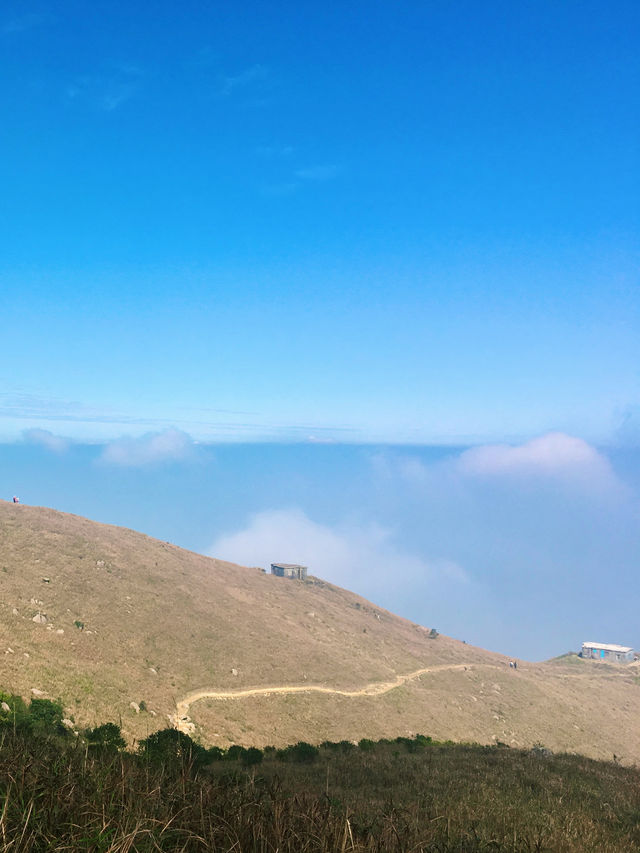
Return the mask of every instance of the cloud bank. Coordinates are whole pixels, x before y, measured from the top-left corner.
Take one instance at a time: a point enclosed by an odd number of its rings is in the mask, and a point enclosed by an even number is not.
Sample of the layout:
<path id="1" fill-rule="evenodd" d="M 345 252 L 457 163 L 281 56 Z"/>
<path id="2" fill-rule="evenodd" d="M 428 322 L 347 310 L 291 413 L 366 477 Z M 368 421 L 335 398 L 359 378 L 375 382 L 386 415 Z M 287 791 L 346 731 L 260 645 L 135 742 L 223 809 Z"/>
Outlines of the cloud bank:
<path id="1" fill-rule="evenodd" d="M 561 433 L 549 433 L 518 445 L 487 445 L 462 451 L 384 448 L 375 452 L 353 451 L 369 462 L 354 463 L 340 450 L 341 465 L 352 465 L 330 486 L 320 473 L 316 480 L 305 471 L 306 494 L 300 489 L 295 509 L 266 508 L 250 517 L 244 525 L 221 534 L 208 551 L 213 556 L 267 568 L 272 560 L 307 564 L 311 573 L 353 590 L 383 606 L 427 626 L 436 625 L 442 632 L 510 654 L 545 657 L 577 647 L 586 637 L 640 646 L 633 603 L 640 552 L 640 487 L 620 479 L 605 454 L 579 438 Z M 321 482 L 326 493 L 321 500 L 309 490 Z M 357 522 L 351 521 L 354 505 L 359 513 Z"/>
<path id="2" fill-rule="evenodd" d="M 104 463 L 124 467 L 140 467 L 162 463 L 186 460 L 192 455 L 194 448 L 194 442 L 188 434 L 176 429 L 168 429 L 161 432 L 149 433 L 140 437 L 131 437 L 125 436 L 106 445 L 100 457 L 100 461 Z"/>
<path id="3" fill-rule="evenodd" d="M 395 542 L 391 531 L 375 524 L 347 524 L 331 526 L 315 522 L 299 509 L 265 510 L 252 516 L 242 529 L 220 536 L 207 552 L 212 556 L 245 565 L 254 565 L 268 568 L 271 562 L 289 562 L 307 565 L 311 574 L 369 595 L 379 594 L 385 586 L 379 582 L 393 576 L 395 569 L 401 569 L 404 578 L 411 582 L 430 583 L 441 582 L 466 583 L 468 579 L 463 569 L 453 561 L 442 559 L 425 559 L 405 551 Z"/>
<path id="4" fill-rule="evenodd" d="M 463 474 L 485 476 L 507 476 L 514 475 L 532 477 L 556 477 L 589 480 L 596 483 L 612 482 L 614 476 L 608 460 L 584 440 L 554 431 L 517 446 L 502 444 L 480 446 L 466 451 L 461 454 L 458 461 L 458 468 Z"/>
<path id="5" fill-rule="evenodd" d="M 63 453 L 68 449 L 71 443 L 69 439 L 54 434 L 48 430 L 37 428 L 25 429 L 22 434 L 23 439 L 26 443 L 40 445 L 53 452 L 58 454 Z"/>

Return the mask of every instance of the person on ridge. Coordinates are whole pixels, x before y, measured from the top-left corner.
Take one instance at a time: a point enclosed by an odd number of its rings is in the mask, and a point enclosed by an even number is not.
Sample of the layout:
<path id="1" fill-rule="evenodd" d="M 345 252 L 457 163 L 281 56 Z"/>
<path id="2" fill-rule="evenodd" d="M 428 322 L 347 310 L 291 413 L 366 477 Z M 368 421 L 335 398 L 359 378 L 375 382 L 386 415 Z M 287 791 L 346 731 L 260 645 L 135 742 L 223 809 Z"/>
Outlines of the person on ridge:
<path id="1" fill-rule="evenodd" d="M 13 498 L 13 503 L 15 504 L 19 504 L 20 502 L 18 497 L 14 495 Z"/>

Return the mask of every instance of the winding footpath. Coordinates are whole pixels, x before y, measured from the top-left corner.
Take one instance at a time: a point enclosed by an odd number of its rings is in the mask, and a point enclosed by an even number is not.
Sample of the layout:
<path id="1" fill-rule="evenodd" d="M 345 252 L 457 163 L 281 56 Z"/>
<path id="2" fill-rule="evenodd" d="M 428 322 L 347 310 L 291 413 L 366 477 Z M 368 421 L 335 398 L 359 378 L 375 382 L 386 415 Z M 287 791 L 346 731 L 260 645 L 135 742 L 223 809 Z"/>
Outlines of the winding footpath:
<path id="1" fill-rule="evenodd" d="M 223 691 L 206 688 L 190 692 L 176 703 L 176 712 L 172 720 L 173 725 L 185 734 L 193 734 L 195 727 L 188 714 L 191 704 L 203 699 L 232 700 L 261 695 L 262 696 L 309 693 L 318 693 L 351 697 L 374 696 L 382 695 L 408 682 L 429 673 L 457 670 L 469 670 L 477 666 L 497 668 L 492 665 L 480 664 L 444 664 L 435 666 L 422 668 L 404 675 L 399 675 L 392 681 L 370 683 L 361 689 L 353 690 L 345 690 L 314 685 L 284 685 L 260 687 L 228 691 Z"/>

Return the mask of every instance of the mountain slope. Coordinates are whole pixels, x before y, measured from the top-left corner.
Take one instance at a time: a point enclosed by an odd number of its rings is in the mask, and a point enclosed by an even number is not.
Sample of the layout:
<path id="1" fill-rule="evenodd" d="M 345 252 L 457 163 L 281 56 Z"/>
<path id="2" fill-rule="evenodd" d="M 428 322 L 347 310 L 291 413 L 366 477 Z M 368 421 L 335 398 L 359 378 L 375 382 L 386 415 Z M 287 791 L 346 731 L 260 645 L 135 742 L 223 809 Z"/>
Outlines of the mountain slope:
<path id="1" fill-rule="evenodd" d="M 345 590 L 311 577 L 308 582 L 290 581 L 186 551 L 135 532 L 43 508 L 0 503 L 0 687 L 27 696 L 35 689 L 62 701 L 79 726 L 120 719 L 129 738 L 140 737 L 174 719 L 207 742 L 284 743 L 293 741 L 392 736 L 421 732 L 437 737 L 528 745 L 539 740 L 554 749 L 562 748 L 608 758 L 614 753 L 630 760 L 640 759 L 640 689 L 633 677 L 637 670 L 588 664 L 521 664 L 515 673 L 503 657 L 443 636 L 430 640 L 428 630 L 390 613 Z M 386 690 L 381 687 L 418 670 L 428 670 Z M 193 700 L 193 691 L 214 695 Z M 325 692 L 288 689 L 322 687 Z M 139 714 L 130 703 L 146 706 Z"/>

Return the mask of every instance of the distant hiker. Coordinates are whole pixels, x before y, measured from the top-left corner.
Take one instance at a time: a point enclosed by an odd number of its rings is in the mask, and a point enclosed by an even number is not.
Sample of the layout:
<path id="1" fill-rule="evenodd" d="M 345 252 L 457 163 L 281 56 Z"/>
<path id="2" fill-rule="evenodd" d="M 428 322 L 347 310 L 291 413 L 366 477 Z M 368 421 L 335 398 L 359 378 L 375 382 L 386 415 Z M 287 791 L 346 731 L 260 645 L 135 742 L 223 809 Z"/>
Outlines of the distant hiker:
<path id="1" fill-rule="evenodd" d="M 20 502 L 18 497 L 14 495 L 13 498 L 13 503 L 15 504 L 19 504 L 19 502 Z"/>
<path id="2" fill-rule="evenodd" d="M 517 669 L 517 661 L 513 661 L 513 665 L 514 669 L 518 670 Z"/>
<path id="3" fill-rule="evenodd" d="M 513 661 L 509 661 L 509 667 L 512 668 L 514 667 L 514 663 Z"/>

